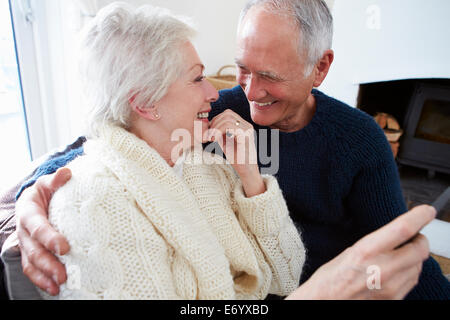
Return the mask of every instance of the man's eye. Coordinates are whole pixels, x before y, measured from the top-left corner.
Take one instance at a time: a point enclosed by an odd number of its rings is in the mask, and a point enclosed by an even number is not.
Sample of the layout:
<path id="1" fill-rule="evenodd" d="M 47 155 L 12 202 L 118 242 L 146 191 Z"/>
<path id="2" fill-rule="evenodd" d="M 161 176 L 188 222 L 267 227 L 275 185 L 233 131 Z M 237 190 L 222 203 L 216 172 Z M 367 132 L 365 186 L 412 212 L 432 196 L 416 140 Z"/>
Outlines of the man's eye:
<path id="1" fill-rule="evenodd" d="M 204 80 L 205 78 L 205 76 L 201 76 L 197 78 L 196 77 L 195 82 L 200 82 Z"/>
<path id="2" fill-rule="evenodd" d="M 239 67 L 239 71 L 244 74 L 249 73 L 248 70 L 242 67 Z"/>
<path id="3" fill-rule="evenodd" d="M 282 79 L 273 76 L 267 75 L 268 76 L 263 76 L 263 80 L 264 79 L 270 82 L 280 82 L 281 80 Z"/>
<path id="4" fill-rule="evenodd" d="M 277 79 L 269 76 L 265 76 L 264 79 L 269 81 L 272 82 L 273 82 L 277 81 Z"/>

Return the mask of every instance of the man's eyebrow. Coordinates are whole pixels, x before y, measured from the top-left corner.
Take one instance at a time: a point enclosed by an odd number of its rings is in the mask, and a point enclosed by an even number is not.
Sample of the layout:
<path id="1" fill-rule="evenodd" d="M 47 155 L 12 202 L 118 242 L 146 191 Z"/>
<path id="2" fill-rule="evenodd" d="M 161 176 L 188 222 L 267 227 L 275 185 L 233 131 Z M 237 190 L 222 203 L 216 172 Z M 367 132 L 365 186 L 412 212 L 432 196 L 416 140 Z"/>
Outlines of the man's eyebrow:
<path id="1" fill-rule="evenodd" d="M 257 71 L 258 74 L 264 77 L 279 81 L 284 81 L 284 78 L 281 77 L 269 71 Z"/>
<path id="2" fill-rule="evenodd" d="M 270 71 L 257 71 L 256 73 L 261 76 L 263 77 L 272 79 L 278 81 L 284 81 L 285 79 L 278 75 Z M 247 67 L 242 63 L 238 60 L 235 60 L 235 64 L 240 68 L 247 69 Z"/>

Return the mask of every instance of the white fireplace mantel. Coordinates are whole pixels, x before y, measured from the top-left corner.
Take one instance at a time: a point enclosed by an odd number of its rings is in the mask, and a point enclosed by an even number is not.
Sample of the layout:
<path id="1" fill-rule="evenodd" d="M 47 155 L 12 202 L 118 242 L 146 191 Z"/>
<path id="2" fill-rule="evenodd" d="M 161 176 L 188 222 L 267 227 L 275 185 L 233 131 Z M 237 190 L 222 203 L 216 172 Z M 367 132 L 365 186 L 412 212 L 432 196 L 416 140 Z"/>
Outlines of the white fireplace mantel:
<path id="1" fill-rule="evenodd" d="M 450 12 L 450 0 L 335 0 L 333 10 L 335 33 L 334 31 L 333 48 L 335 52 L 335 60 L 325 81 L 319 89 L 355 107 L 359 84 L 384 81 L 423 78 L 450 78 L 450 20 L 448 16 Z"/>

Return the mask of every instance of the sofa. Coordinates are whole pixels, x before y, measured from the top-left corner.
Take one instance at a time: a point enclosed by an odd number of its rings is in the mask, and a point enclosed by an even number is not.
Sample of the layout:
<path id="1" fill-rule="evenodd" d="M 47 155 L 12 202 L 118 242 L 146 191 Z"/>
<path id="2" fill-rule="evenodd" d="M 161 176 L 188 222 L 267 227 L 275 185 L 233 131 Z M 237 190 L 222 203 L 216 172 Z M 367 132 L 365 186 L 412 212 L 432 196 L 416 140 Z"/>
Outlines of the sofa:
<path id="1" fill-rule="evenodd" d="M 50 153 L 40 158 L 34 162 L 28 174 L 19 182 L 0 195 L 0 246 L 1 252 L 0 271 L 0 299 L 39 299 L 40 297 L 36 289 L 26 277 L 22 274 L 20 251 L 18 245 L 18 241 L 15 232 L 16 223 L 14 214 L 15 212 L 15 197 L 21 186 L 31 180 L 35 174 L 39 169 L 38 165 L 47 159 L 57 157 L 64 153 L 80 146 L 86 139 L 80 138 L 71 145 L 66 147 L 62 151 Z M 422 232 L 429 240 L 431 254 L 440 265 L 443 272 L 450 280 L 450 222 L 435 220 L 423 229 Z"/>

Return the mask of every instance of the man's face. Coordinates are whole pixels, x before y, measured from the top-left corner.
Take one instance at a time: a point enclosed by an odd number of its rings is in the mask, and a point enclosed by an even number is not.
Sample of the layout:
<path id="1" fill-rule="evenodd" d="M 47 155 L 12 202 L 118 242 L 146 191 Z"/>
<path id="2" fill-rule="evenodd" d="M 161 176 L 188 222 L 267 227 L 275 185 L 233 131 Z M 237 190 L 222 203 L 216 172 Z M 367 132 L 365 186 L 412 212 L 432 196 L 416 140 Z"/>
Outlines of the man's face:
<path id="1" fill-rule="evenodd" d="M 314 81 L 314 72 L 305 77 L 304 73 L 306 58 L 306 54 L 299 54 L 297 49 L 298 45 L 298 31 L 294 24 L 285 16 L 275 15 L 265 11 L 260 7 L 256 6 L 249 10 L 238 31 L 236 62 L 238 67 L 237 80 L 245 92 L 250 104 L 252 120 L 259 125 L 272 127 L 285 131 L 289 131 L 295 127 L 295 123 L 301 122 L 301 118 L 305 110 L 311 102 L 311 92 Z"/>

